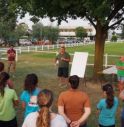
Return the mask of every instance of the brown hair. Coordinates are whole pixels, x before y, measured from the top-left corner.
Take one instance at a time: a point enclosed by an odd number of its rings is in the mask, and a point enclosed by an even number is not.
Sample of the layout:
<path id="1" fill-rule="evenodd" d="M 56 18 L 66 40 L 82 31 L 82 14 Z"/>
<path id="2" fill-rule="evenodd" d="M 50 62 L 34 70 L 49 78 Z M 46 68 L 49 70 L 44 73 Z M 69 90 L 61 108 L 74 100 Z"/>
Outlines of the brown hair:
<path id="1" fill-rule="evenodd" d="M 71 76 L 69 78 L 69 82 L 71 86 L 72 89 L 77 89 L 79 85 L 79 77 L 76 75 Z"/>
<path id="2" fill-rule="evenodd" d="M 40 109 L 38 118 L 37 119 L 36 123 L 36 127 L 50 127 L 50 114 L 49 109 L 52 104 L 53 100 L 53 95 L 52 91 L 45 89 L 41 91 L 38 95 L 38 104 L 41 109 Z"/>
<path id="3" fill-rule="evenodd" d="M 1 73 L 4 69 L 4 63 L 2 62 L 0 62 L 0 71 Z"/>
<path id="4" fill-rule="evenodd" d="M 105 84 L 102 88 L 104 92 L 105 91 L 107 96 L 106 100 L 107 106 L 107 108 L 110 108 L 108 109 L 112 108 L 113 104 L 114 106 L 114 93 L 113 88 L 111 84 Z"/>
<path id="5" fill-rule="evenodd" d="M 4 91 L 6 84 L 6 83 L 9 78 L 9 74 L 5 72 L 1 72 L 3 73 L 0 73 L 0 92 L 1 96 L 4 96 Z"/>
<path id="6" fill-rule="evenodd" d="M 37 87 L 38 79 L 37 75 L 32 73 L 33 74 L 28 74 L 25 79 L 24 84 L 24 90 L 28 91 L 31 95 L 32 93 L 35 89 Z"/>

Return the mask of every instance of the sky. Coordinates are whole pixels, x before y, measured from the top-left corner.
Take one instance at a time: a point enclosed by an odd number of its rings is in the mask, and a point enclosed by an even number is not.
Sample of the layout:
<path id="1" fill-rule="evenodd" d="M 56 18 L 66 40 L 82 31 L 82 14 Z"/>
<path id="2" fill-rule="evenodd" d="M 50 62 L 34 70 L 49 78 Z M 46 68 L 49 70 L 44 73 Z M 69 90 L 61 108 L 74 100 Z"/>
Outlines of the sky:
<path id="1" fill-rule="evenodd" d="M 82 19 L 79 18 L 75 20 L 69 19 L 68 18 L 68 23 L 64 21 L 62 21 L 60 26 L 90 26 L 89 22 L 88 24 L 88 21 L 85 20 L 85 21 Z M 18 24 L 21 23 L 26 23 L 29 27 L 31 30 L 33 23 L 34 22 L 30 21 L 31 16 L 27 13 L 24 18 L 21 18 L 23 19 L 18 18 Z M 43 18 L 45 19 L 40 19 L 40 22 L 45 26 L 52 25 L 53 26 L 57 26 L 57 21 L 53 22 L 50 22 L 49 18 Z"/>
<path id="2" fill-rule="evenodd" d="M 91 24 L 86 20 L 78 18 L 75 20 L 69 18 L 68 21 L 68 23 L 64 21 L 61 22 L 60 26 L 66 26 L 70 27 L 68 26 L 72 27 L 70 26 L 74 27 L 76 26 L 76 27 L 80 26 L 85 27 L 91 26 Z M 19 17 L 17 20 L 18 21 L 17 24 L 21 23 L 25 23 L 30 27 L 28 28 L 32 29 L 33 22 L 31 21 L 30 20 L 31 16 L 27 13 L 24 18 L 20 19 Z M 57 21 L 51 22 L 50 22 L 49 18 L 43 18 L 45 19 L 40 19 L 40 21 L 44 26 L 48 26 L 52 25 L 53 26 L 57 26 Z M 116 31 L 114 32 L 121 33 L 121 30 L 115 29 L 117 30 L 113 30 Z"/>

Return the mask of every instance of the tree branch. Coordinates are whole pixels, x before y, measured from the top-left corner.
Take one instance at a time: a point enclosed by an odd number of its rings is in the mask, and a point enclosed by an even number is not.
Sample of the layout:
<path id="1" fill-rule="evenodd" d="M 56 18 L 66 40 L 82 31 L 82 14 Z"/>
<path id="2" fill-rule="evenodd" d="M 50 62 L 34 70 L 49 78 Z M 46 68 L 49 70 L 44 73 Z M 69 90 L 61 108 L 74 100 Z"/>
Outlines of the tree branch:
<path id="1" fill-rule="evenodd" d="M 108 29 L 109 29 L 120 23 L 122 23 L 120 22 L 124 20 L 124 18 L 123 18 L 119 20 L 108 27 Z"/>
<path id="2" fill-rule="evenodd" d="M 111 15 L 109 15 L 107 20 L 110 21 L 113 19 L 116 14 L 117 13 L 119 13 L 117 12 L 123 8 L 123 6 L 124 2 L 122 1 L 119 3 L 118 1 L 116 6 L 115 9 L 109 14 Z"/>
<path id="3" fill-rule="evenodd" d="M 86 16 L 86 17 L 94 27 L 96 30 L 96 26 L 92 19 L 87 15 Z"/>

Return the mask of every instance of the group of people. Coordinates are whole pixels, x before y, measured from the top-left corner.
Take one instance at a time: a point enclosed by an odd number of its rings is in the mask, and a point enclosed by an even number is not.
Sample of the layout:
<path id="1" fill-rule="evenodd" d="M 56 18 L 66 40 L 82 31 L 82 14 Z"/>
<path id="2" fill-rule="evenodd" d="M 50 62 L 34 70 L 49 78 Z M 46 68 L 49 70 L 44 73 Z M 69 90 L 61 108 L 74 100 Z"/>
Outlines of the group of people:
<path id="1" fill-rule="evenodd" d="M 54 113 L 51 109 L 53 101 L 53 93 L 51 90 L 45 89 L 41 90 L 38 86 L 38 79 L 37 75 L 32 73 L 27 75 L 24 81 L 24 89 L 21 94 L 20 97 L 21 104 L 25 111 L 24 112 L 24 121 L 22 125 L 22 127 L 87 127 L 87 120 L 89 116 L 91 113 L 91 108 L 89 96 L 84 92 L 78 89 L 79 85 L 79 80 L 81 79 L 76 75 L 70 76 L 69 79 L 69 89 L 61 93 L 60 94 L 58 98 L 58 112 L 59 114 Z M 0 75 L 0 127 L 17 127 L 17 122 L 16 115 L 15 106 L 18 106 L 19 100 L 16 93 L 14 89 L 10 88 L 9 87 L 7 83 L 9 77 L 6 72 L 1 72 Z M 118 101 L 117 97 L 114 96 L 114 93 L 113 88 L 111 84 L 106 84 L 102 87 L 104 98 L 99 101 L 97 105 L 97 110 L 99 113 L 99 127 L 115 127 L 115 116 L 117 109 L 118 105 Z"/>
<path id="2" fill-rule="evenodd" d="M 29 74 L 25 77 L 24 84 L 24 89 L 21 93 L 20 97 L 18 98 L 16 91 L 12 88 L 14 88 L 14 84 L 13 83 L 10 79 L 8 73 L 4 71 L 4 65 L 1 61 L 0 64 L 0 127 L 18 127 L 17 122 L 16 111 L 15 107 L 17 107 L 19 103 L 19 99 L 20 100 L 21 104 L 21 106 L 24 110 L 24 120 L 22 124 L 22 127 L 87 127 L 87 120 L 91 113 L 91 107 L 90 100 L 88 94 L 78 89 L 80 82 L 80 78 L 76 75 L 75 75 L 68 77 L 69 68 L 70 56 L 65 50 L 65 47 L 61 47 L 60 52 L 56 57 L 55 61 L 58 65 L 58 75 L 60 83 L 63 86 L 68 84 L 68 88 L 67 90 L 60 93 L 58 97 L 58 101 L 57 105 L 58 109 L 58 113 L 53 112 L 52 110 L 52 106 L 54 99 L 53 95 L 55 94 L 50 90 L 46 89 L 41 90 L 38 85 L 38 79 L 37 75 L 33 73 Z M 116 122 L 116 118 L 115 118 L 118 106 L 119 100 L 114 94 L 114 90 L 111 84 L 108 83 L 102 86 L 103 94 L 103 98 L 101 99 L 100 100 L 96 106 L 96 110 L 98 114 L 98 123 L 99 127 L 115 127 Z M 124 110 L 123 108 L 121 115 L 121 127 L 124 127 Z M 123 89 L 119 89 L 121 90 L 119 96 L 123 101 L 124 99 L 124 93 Z M 119 76 L 121 85 L 123 85 L 123 77 L 121 74 L 120 78 Z M 117 68 L 122 70 L 122 65 L 118 64 Z M 120 59 L 123 61 L 124 59 Z"/>

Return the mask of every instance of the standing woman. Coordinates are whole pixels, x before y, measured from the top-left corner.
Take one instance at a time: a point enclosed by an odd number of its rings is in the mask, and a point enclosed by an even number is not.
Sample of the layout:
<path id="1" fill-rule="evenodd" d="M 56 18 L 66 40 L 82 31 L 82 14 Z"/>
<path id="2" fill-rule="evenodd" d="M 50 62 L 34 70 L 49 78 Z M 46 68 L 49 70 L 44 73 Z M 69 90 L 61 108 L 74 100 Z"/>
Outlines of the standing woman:
<path id="1" fill-rule="evenodd" d="M 111 84 L 107 84 L 102 87 L 104 98 L 100 100 L 98 104 L 97 103 L 97 107 L 99 114 L 99 127 L 115 127 L 115 117 L 118 105 L 118 101 L 117 97 L 114 96 L 114 93 L 113 88 Z"/>
<path id="2" fill-rule="evenodd" d="M 8 80 L 6 76 L 7 74 L 6 72 L 2 72 L 1 74 L 0 72 L 0 127 L 17 127 L 17 123 L 16 116 L 15 108 L 14 107 L 18 105 L 18 98 L 16 93 L 15 90 L 11 89 L 7 87 L 6 86 L 7 80 Z"/>
<path id="3" fill-rule="evenodd" d="M 22 126 L 23 127 L 67 127 L 67 126 L 66 122 L 62 116 L 55 113 L 51 112 L 50 108 L 51 108 L 53 100 L 53 93 L 49 90 L 45 89 L 41 91 L 38 96 L 38 104 L 40 108 L 40 110 L 36 112 L 30 113 L 26 118 Z"/>
<path id="4" fill-rule="evenodd" d="M 24 117 L 26 117 L 29 113 L 34 112 L 38 110 L 39 110 L 39 108 L 37 104 L 37 96 L 40 91 L 41 90 L 37 87 L 38 79 L 37 75 L 32 73 L 33 74 L 28 74 L 25 79 L 24 84 L 24 90 L 21 95 L 20 98 L 22 104 L 22 108 L 26 109 L 25 110 Z"/>

